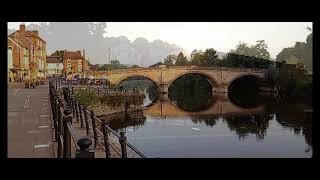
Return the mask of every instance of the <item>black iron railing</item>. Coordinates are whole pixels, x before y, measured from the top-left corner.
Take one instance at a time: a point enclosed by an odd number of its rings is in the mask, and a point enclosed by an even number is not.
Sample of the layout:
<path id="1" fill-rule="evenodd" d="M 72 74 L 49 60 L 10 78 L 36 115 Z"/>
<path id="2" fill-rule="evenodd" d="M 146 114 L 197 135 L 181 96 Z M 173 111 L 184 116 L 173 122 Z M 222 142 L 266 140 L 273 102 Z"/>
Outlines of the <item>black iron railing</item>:
<path id="1" fill-rule="evenodd" d="M 146 156 L 131 144 L 127 142 L 124 131 L 119 133 L 119 134 L 110 128 L 105 120 L 100 120 L 93 111 L 88 109 L 88 108 L 77 101 L 72 95 L 77 89 L 74 85 L 76 84 L 75 80 L 64 80 L 60 78 L 57 78 L 49 82 L 49 89 L 52 111 L 55 133 L 55 139 L 58 143 L 58 153 L 57 157 L 64 157 L 69 158 L 74 156 L 77 157 L 94 157 L 94 151 L 99 148 L 105 151 L 106 155 L 105 158 L 110 158 L 112 154 L 116 154 L 116 157 L 129 158 L 146 158 Z M 76 122 L 80 123 L 80 128 L 85 128 L 86 136 L 83 138 L 79 138 L 75 132 L 72 125 L 72 121 L 73 117 Z M 59 98 L 59 94 L 62 90 L 63 99 Z M 91 143 L 93 147 L 90 149 Z M 73 143 L 70 141 L 73 140 Z"/>

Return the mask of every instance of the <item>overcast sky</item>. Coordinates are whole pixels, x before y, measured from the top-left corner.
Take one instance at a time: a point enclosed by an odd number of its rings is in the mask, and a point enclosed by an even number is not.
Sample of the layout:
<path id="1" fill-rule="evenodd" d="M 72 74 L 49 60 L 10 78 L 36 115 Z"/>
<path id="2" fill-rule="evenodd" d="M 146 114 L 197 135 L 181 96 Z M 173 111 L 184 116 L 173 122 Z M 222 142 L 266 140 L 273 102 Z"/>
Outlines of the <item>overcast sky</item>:
<path id="1" fill-rule="evenodd" d="M 265 40 L 268 45 L 271 56 L 273 59 L 284 48 L 289 47 L 294 45 L 296 41 L 304 41 L 310 32 L 306 29 L 307 26 L 312 27 L 312 22 L 107 22 L 107 27 L 105 36 L 112 37 L 125 36 L 132 41 L 138 37 L 143 37 L 151 41 L 158 39 L 177 45 L 185 49 L 190 53 L 194 49 L 200 49 L 213 48 L 221 52 L 229 52 L 229 50 L 235 48 L 239 41 L 254 44 L 256 40 Z M 9 22 L 7 27 L 17 29 L 20 23 L 21 22 Z M 26 25 L 31 24 L 26 21 Z"/>

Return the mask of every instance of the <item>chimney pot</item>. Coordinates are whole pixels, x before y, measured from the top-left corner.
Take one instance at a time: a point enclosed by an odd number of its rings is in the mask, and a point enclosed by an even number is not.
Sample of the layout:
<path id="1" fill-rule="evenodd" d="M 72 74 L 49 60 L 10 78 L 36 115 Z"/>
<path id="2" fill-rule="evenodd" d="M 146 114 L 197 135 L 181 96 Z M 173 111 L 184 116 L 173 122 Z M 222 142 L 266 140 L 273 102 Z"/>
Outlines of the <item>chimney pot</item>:
<path id="1" fill-rule="evenodd" d="M 36 30 L 31 31 L 36 35 L 38 36 L 38 31 Z"/>
<path id="2" fill-rule="evenodd" d="M 26 30 L 25 25 L 26 24 L 21 24 L 20 27 L 20 31 L 24 32 Z"/>

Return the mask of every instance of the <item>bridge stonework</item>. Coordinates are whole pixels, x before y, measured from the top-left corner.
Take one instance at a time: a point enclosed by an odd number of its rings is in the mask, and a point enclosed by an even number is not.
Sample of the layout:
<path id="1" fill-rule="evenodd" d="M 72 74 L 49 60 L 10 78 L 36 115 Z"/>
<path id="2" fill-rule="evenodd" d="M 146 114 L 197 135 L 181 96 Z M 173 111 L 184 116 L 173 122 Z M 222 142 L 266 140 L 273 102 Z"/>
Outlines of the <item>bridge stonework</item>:
<path id="1" fill-rule="evenodd" d="M 261 79 L 265 79 L 265 70 L 258 70 L 239 68 L 221 68 L 213 67 L 215 68 L 199 67 L 190 66 L 188 67 L 183 67 L 176 66 L 168 68 L 147 68 L 125 69 L 118 70 L 102 71 L 90 72 L 87 74 L 99 79 L 107 79 L 110 83 L 114 85 L 118 85 L 122 81 L 130 77 L 139 76 L 145 77 L 153 81 L 159 88 L 161 93 L 168 93 L 168 90 L 172 82 L 173 82 L 178 78 L 184 75 L 189 74 L 200 74 L 206 77 L 212 86 L 214 92 L 224 93 L 228 93 L 228 86 L 235 80 L 243 76 L 250 75 L 256 76 Z"/>

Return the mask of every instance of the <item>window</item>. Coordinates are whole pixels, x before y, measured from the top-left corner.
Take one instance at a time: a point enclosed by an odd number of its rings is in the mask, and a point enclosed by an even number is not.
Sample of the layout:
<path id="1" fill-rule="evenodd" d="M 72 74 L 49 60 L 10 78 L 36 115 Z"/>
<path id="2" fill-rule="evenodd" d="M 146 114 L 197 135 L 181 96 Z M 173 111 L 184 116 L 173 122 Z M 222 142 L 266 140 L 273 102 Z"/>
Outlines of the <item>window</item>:
<path id="1" fill-rule="evenodd" d="M 79 63 L 78 66 L 78 71 L 81 72 L 82 70 L 82 64 Z"/>
<path id="2" fill-rule="evenodd" d="M 59 68 L 59 64 L 57 62 L 56 67 Z"/>
<path id="3" fill-rule="evenodd" d="M 26 57 L 24 57 L 24 65 L 27 66 L 28 66 L 28 58 Z"/>

